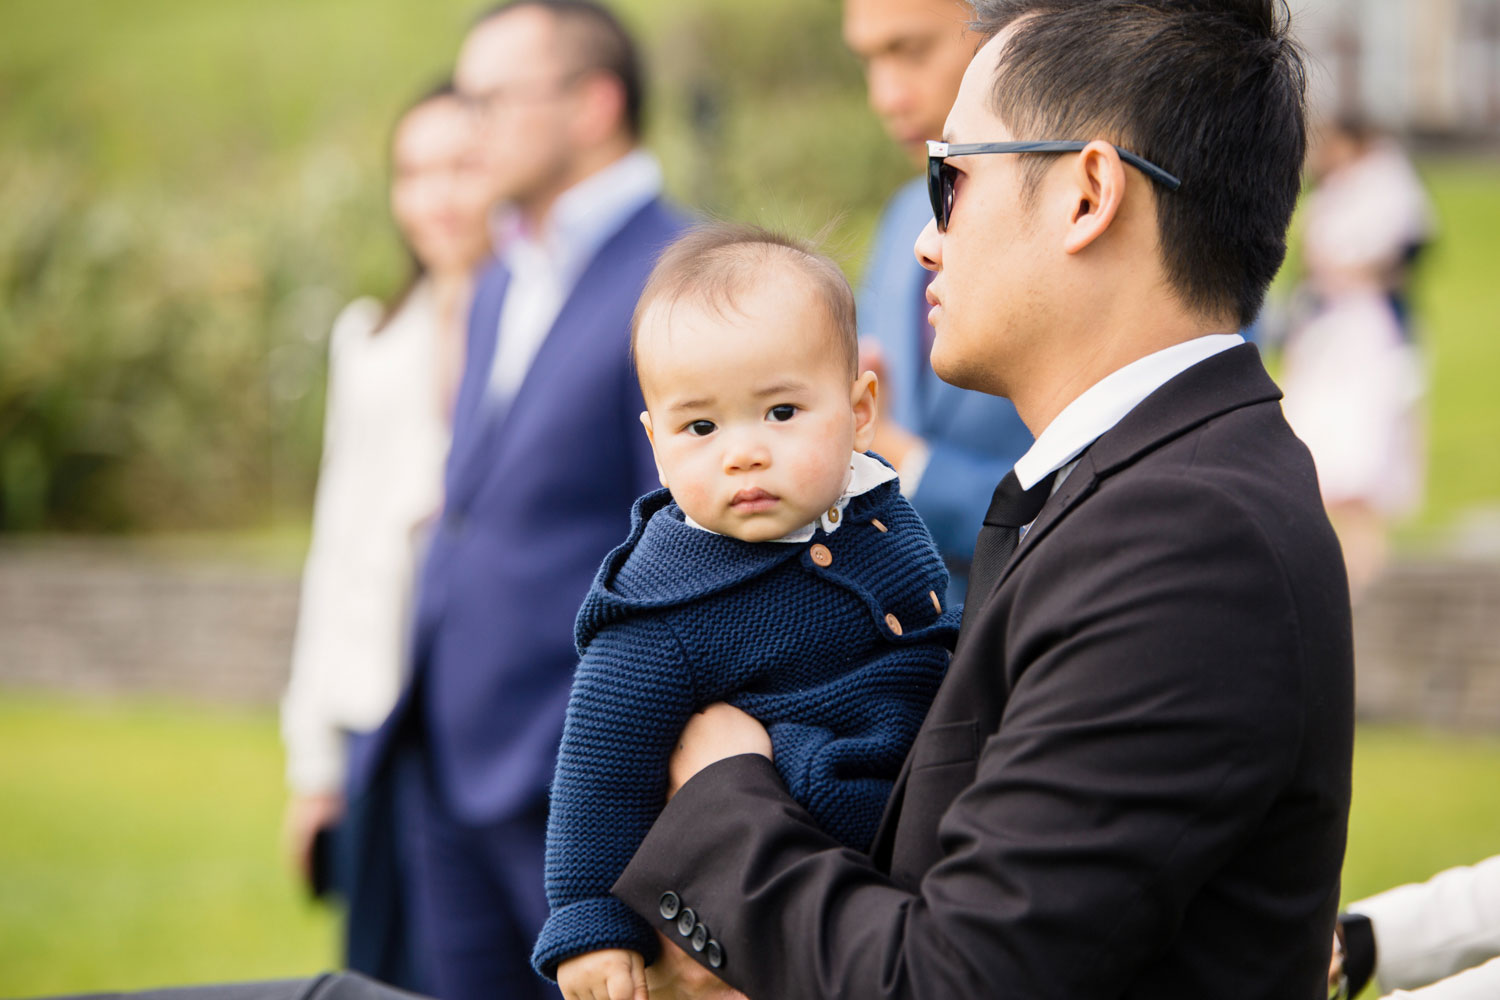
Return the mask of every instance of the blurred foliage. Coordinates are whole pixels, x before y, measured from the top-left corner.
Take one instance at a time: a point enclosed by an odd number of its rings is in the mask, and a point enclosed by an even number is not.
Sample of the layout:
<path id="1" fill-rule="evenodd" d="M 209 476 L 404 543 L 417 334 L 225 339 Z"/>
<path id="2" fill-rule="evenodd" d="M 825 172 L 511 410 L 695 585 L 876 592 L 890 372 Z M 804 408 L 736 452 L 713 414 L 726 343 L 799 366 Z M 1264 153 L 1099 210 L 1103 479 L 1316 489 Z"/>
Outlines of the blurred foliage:
<path id="1" fill-rule="evenodd" d="M 390 295 L 405 275 L 385 204 L 385 149 L 392 120 L 408 99 L 445 74 L 477 0 L 221 0 L 209 5 L 177 0 L 6 0 L 0 67 L 0 530 L 243 530 L 306 520 L 317 466 L 327 332 L 340 305 L 359 294 Z M 806 235 L 826 233 L 828 250 L 855 276 L 881 203 L 912 171 L 866 109 L 858 65 L 840 43 L 838 0 L 617 0 L 615 7 L 643 40 L 654 88 L 647 136 L 678 201 L 710 213 L 779 226 Z M 1493 263 L 1500 254 L 1500 163 L 1478 159 L 1424 164 L 1443 226 L 1419 290 L 1432 366 L 1431 475 L 1425 527 L 1443 525 L 1474 505 L 1500 503 L 1500 464 L 1480 460 L 1500 434 L 1500 413 L 1486 380 L 1500 362 Z"/>
<path id="2" fill-rule="evenodd" d="M 403 260 L 385 207 L 386 147 L 391 120 L 408 99 L 444 74 L 476 5 L 468 0 L 410 4 L 394 0 L 226 0 L 210 5 L 176 0 L 9 0 L 0 45 L 0 387 L 0 531 L 237 528 L 305 517 L 317 468 L 327 332 L 341 304 L 359 294 L 389 295 L 403 278 Z M 836 216 L 828 248 L 853 271 L 884 197 L 911 171 L 864 108 L 858 67 L 840 45 L 838 3 L 633 0 L 617 5 L 646 47 L 654 91 L 648 142 L 663 160 L 670 190 L 687 205 L 813 234 Z"/>

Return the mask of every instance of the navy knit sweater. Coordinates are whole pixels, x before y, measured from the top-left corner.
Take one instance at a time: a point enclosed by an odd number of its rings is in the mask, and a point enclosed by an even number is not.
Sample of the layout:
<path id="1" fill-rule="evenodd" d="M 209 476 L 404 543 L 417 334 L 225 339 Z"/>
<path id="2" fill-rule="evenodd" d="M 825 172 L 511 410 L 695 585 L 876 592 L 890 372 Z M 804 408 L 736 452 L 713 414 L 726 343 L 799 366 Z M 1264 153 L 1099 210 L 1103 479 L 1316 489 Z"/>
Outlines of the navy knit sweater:
<path id="1" fill-rule="evenodd" d="M 808 543 L 750 543 L 691 527 L 665 489 L 644 496 L 634 505 L 630 538 L 607 557 L 577 618 L 576 639 L 580 654 L 552 791 L 544 878 L 551 911 L 531 958 L 542 975 L 554 979 L 559 961 L 604 948 L 629 948 L 653 960 L 658 948 L 651 927 L 609 892 L 653 822 L 665 799 L 668 756 L 691 713 L 723 700 L 759 719 L 769 730 L 776 766 L 789 791 L 829 833 L 850 847 L 867 850 L 898 771 L 943 676 L 958 627 L 957 609 L 939 609 L 947 573 L 924 525 L 892 480 L 850 500 L 838 531 L 818 530 Z"/>

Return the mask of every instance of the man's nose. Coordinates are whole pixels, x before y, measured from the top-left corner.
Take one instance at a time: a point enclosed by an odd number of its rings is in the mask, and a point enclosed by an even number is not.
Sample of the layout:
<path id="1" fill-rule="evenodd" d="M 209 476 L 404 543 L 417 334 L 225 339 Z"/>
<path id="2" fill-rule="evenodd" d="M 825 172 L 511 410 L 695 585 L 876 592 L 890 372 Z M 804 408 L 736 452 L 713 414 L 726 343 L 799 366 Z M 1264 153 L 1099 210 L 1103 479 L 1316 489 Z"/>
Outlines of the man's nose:
<path id="1" fill-rule="evenodd" d="M 867 67 L 867 87 L 869 104 L 879 117 L 889 119 L 903 114 L 909 106 L 911 90 L 905 72 L 880 60 L 873 60 Z"/>
<path id="2" fill-rule="evenodd" d="M 938 232 L 935 220 L 929 220 L 919 235 L 914 246 L 914 251 L 919 264 L 925 269 L 935 272 L 940 270 L 942 265 L 942 235 Z"/>

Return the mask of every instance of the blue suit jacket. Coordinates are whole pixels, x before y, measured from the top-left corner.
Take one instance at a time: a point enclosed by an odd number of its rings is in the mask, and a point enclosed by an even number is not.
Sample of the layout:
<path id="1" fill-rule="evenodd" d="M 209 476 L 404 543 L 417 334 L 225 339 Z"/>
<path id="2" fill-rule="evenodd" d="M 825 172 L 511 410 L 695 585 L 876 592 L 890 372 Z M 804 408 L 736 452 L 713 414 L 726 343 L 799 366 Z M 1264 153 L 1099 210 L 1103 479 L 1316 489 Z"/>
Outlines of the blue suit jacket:
<path id="1" fill-rule="evenodd" d="M 879 343 L 887 362 L 888 398 L 892 401 L 894 421 L 926 440 L 932 456 L 911 502 L 928 526 L 951 572 L 950 601 L 960 601 L 974 544 L 994 488 L 1033 441 L 1009 400 L 951 386 L 937 377 L 926 358 L 922 330 L 928 309 L 924 297 L 927 275 L 914 258 L 913 243 L 932 215 L 924 179 L 919 178 L 901 188 L 892 198 L 882 216 L 864 278 L 858 306 L 861 335 Z"/>
<path id="2" fill-rule="evenodd" d="M 457 817 L 477 825 L 519 815 L 539 806 L 552 774 L 574 667 L 573 622 L 601 560 L 629 530 L 632 501 L 659 485 L 648 442 L 637 419 L 644 406 L 628 355 L 629 321 L 645 280 L 660 250 L 678 234 L 685 221 L 657 199 L 638 211 L 595 255 L 562 308 L 511 403 L 502 410 L 485 396 L 509 274 L 500 262 L 492 263 L 479 277 L 470 314 L 467 358 L 455 410 L 453 442 L 445 478 L 445 508 L 419 579 L 413 642 L 413 674 L 362 767 L 372 772 L 413 710 L 422 712 L 423 745 L 441 790 Z"/>

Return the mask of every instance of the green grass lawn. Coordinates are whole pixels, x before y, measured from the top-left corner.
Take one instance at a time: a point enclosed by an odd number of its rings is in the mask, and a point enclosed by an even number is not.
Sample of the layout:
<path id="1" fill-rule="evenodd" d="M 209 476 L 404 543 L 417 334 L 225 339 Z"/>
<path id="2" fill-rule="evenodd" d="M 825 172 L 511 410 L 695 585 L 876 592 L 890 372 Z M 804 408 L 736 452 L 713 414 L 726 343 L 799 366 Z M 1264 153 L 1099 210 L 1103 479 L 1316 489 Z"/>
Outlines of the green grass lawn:
<path id="1" fill-rule="evenodd" d="M 337 950 L 331 916 L 300 899 L 276 852 L 281 801 L 280 758 L 274 719 L 269 711 L 246 712 L 141 702 L 108 704 L 6 694 L 0 701 L 0 796 L 7 820 L 0 826 L 0 997 L 310 974 L 332 964 Z M 1500 809 L 1493 776 L 1500 771 L 1500 737 L 1459 737 L 1411 730 L 1365 729 L 1359 735 L 1345 896 L 1349 899 L 1495 853 Z"/>
<path id="2" fill-rule="evenodd" d="M 1500 368 L 1500 211 L 1500 161 L 1479 159 L 1433 160 L 1420 164 L 1439 216 L 1439 235 L 1419 275 L 1418 306 L 1431 376 L 1428 405 L 1430 467 L 1428 501 L 1420 522 L 1431 528 L 1449 523 L 1465 510 L 1477 506 L 1500 507 L 1500 406 L 1493 387 Z"/>
<path id="3" fill-rule="evenodd" d="M 0 824 L 0 997 L 310 974 L 336 963 L 335 930 L 329 913 L 303 900 L 277 853 L 282 794 L 279 747 L 273 714 L 145 703 L 99 704 L 5 695 L 0 696 L 0 796 L 6 820 Z"/>

